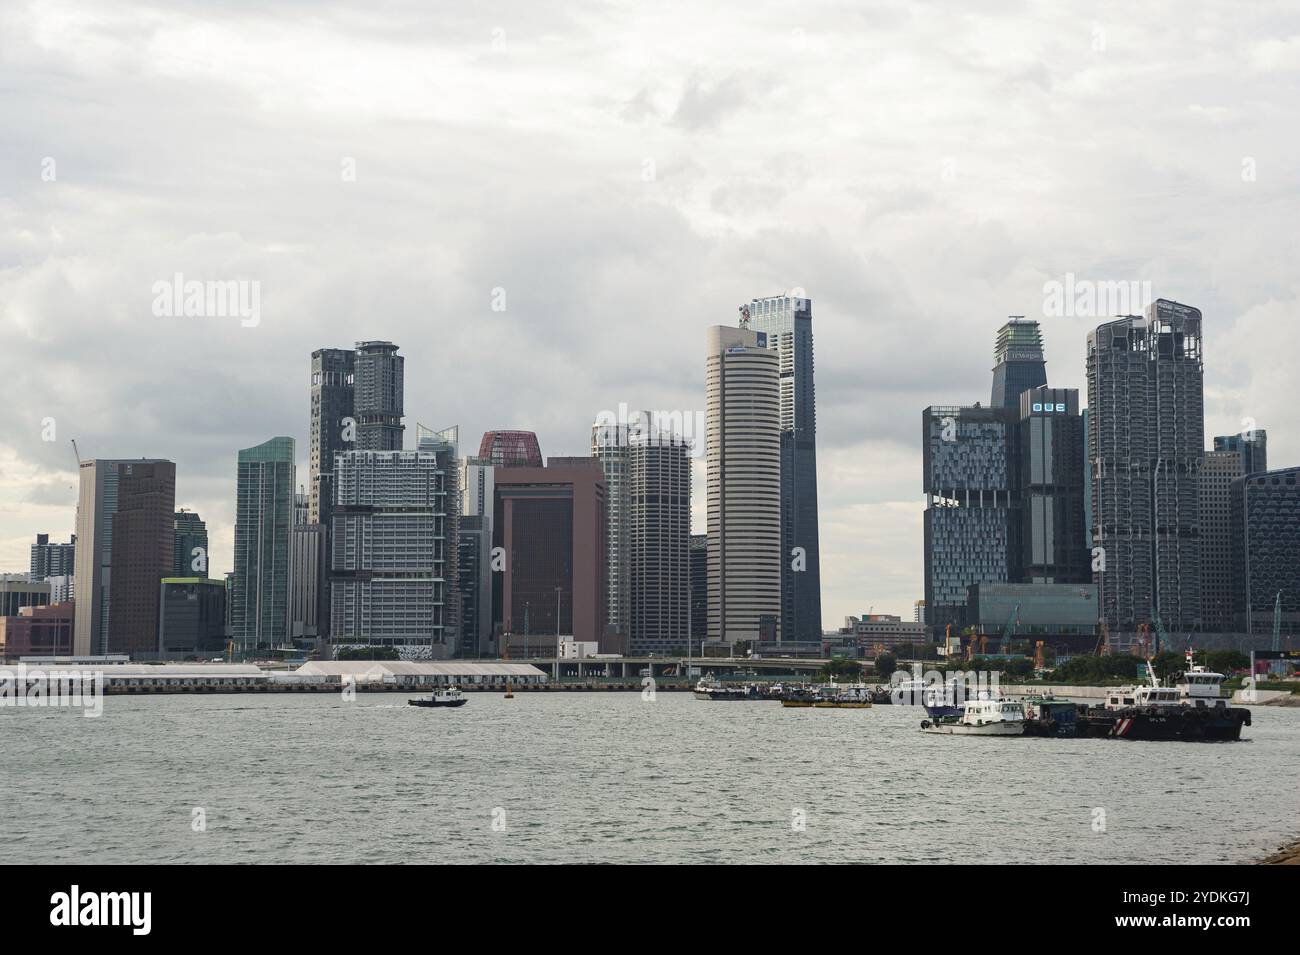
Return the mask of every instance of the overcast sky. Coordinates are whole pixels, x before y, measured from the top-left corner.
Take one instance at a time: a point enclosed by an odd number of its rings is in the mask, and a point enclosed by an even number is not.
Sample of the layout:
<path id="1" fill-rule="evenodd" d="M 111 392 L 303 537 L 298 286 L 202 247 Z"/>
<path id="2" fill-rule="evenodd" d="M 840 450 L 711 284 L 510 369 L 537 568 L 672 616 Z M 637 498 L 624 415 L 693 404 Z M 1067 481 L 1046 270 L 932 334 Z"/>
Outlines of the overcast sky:
<path id="1" fill-rule="evenodd" d="M 1042 319 L 1051 385 L 1084 388 L 1085 334 L 1101 317 L 1043 315 L 1046 281 L 1149 281 L 1153 294 L 1199 306 L 1205 317 L 1207 435 L 1240 431 L 1244 417 L 1269 430 L 1271 466 L 1300 464 L 1297 178 L 1300 167 L 1300 18 L 1283 3 L 670 3 L 485 2 L 442 13 L 426 2 L 308 3 L 98 2 L 0 5 L 0 570 L 24 572 L 35 533 L 66 541 L 74 526 L 76 471 L 70 437 L 86 457 L 164 456 L 178 463 L 177 501 L 208 520 L 214 577 L 231 567 L 236 451 L 280 434 L 295 437 L 305 485 L 311 349 L 393 339 L 405 354 L 408 442 L 416 424 L 457 425 L 471 447 L 486 428 L 535 429 L 546 455 L 586 454 L 593 416 L 619 406 L 703 410 L 705 327 L 734 321 L 748 298 L 802 288 L 815 304 L 824 626 L 869 608 L 906 615 L 923 592 L 920 412 L 927 404 L 988 402 L 994 332 L 1010 313 Z M 153 284 L 185 278 L 260 282 L 260 319 L 155 316 Z M 695 519 L 703 525 L 702 466 L 696 469 Z M 506 310 L 493 311 L 493 289 L 505 289 Z"/>

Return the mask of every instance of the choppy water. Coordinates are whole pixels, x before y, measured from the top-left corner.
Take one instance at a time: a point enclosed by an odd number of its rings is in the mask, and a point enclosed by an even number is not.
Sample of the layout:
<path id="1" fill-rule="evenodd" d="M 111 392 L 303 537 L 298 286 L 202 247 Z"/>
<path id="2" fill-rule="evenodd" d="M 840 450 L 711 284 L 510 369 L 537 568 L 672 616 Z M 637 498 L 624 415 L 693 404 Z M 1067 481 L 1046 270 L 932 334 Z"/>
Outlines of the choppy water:
<path id="1" fill-rule="evenodd" d="M 334 696 L 109 697 L 99 720 L 62 710 L 0 709 L 0 773 L 5 797 L 0 862 L 1025 862 L 1225 862 L 1253 860 L 1300 835 L 1300 709 L 1256 708 L 1248 743 L 1214 744 L 940 737 L 921 734 L 919 708 L 881 706 L 868 710 L 786 710 L 774 703 L 709 703 L 671 692 L 645 703 L 637 693 L 475 695 L 459 711 L 409 708 L 404 694 L 363 694 L 349 704 Z M 196 806 L 206 813 L 206 832 L 191 828 Z M 1105 810 L 1105 832 L 1094 831 L 1097 809 Z M 803 812 L 803 831 L 791 824 Z"/>

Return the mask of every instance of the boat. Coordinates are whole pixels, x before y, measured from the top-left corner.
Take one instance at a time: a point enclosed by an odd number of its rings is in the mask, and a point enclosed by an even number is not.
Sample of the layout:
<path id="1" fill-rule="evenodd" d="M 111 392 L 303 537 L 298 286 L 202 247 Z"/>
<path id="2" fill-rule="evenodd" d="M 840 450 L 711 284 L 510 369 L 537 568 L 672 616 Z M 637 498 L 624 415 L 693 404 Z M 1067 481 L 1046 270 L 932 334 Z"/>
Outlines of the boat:
<path id="1" fill-rule="evenodd" d="M 458 707 L 463 705 L 468 701 L 463 692 L 457 686 L 435 691 L 430 697 L 408 700 L 409 705 L 421 707 Z"/>
<path id="2" fill-rule="evenodd" d="M 922 705 L 930 717 L 936 718 L 961 716 L 963 702 L 967 700 L 997 700 L 1002 698 L 1002 690 L 997 686 L 986 682 L 973 684 L 964 677 L 950 676 L 941 684 L 920 679 L 904 681 L 893 688 L 892 693 L 893 702 L 902 705 Z"/>
<path id="3" fill-rule="evenodd" d="M 742 684 L 724 685 L 711 676 L 706 676 L 697 683 L 694 689 L 696 699 L 715 701 L 747 701 L 758 700 L 763 698 L 755 684 Z"/>
<path id="4" fill-rule="evenodd" d="M 1074 702 L 1057 698 L 1049 690 L 1048 693 L 1032 695 L 1021 700 L 1025 710 L 1025 718 L 1024 731 L 1025 735 L 1045 737 L 1074 737 L 1080 735 L 1080 726 L 1078 718 L 1078 706 Z"/>
<path id="5" fill-rule="evenodd" d="M 1136 740 L 1239 741 L 1242 727 L 1251 725 L 1251 712 L 1246 707 L 1230 707 L 1222 692 L 1225 675 L 1193 663 L 1190 649 L 1187 654 L 1187 669 L 1173 676 L 1173 686 L 1163 686 L 1148 659 L 1146 666 L 1149 681 L 1146 685 L 1121 687 L 1110 691 L 1101 706 L 1081 707 L 1079 715 L 1081 734 L 1096 737 Z"/>
<path id="6" fill-rule="evenodd" d="M 871 708 L 874 688 L 864 683 L 840 684 L 832 682 L 821 686 L 812 687 L 796 692 L 788 692 L 781 697 L 782 706 L 792 708 L 851 708 L 856 709 Z"/>
<path id="7" fill-rule="evenodd" d="M 943 735 L 1002 736 L 1024 736 L 1025 710 L 1021 702 L 1005 699 L 986 700 L 970 700 L 963 703 L 961 715 L 922 720 L 921 727 L 923 731 Z"/>

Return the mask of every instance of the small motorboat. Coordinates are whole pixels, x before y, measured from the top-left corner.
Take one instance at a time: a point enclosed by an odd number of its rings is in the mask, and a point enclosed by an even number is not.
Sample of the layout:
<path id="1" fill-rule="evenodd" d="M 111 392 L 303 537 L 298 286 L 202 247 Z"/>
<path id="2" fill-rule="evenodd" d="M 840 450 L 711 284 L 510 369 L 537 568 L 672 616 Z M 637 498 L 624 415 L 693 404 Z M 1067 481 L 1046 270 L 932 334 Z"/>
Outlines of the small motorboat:
<path id="1" fill-rule="evenodd" d="M 457 686 L 436 691 L 429 698 L 412 699 L 408 700 L 409 705 L 421 707 L 459 707 L 466 703 L 467 699 L 462 691 Z"/>

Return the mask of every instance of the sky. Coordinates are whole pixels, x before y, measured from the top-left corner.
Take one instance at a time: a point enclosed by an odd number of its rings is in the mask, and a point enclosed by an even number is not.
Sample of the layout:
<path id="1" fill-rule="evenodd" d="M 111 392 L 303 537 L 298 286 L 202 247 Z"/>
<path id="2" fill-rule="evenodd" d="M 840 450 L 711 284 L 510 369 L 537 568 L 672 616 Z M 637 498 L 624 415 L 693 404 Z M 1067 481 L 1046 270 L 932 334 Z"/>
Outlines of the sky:
<path id="1" fill-rule="evenodd" d="M 824 627 L 870 610 L 910 616 L 923 588 L 920 423 L 926 405 L 988 402 L 995 330 L 1013 313 L 1042 321 L 1050 385 L 1083 389 L 1086 336 L 1107 314 L 1047 314 L 1049 282 L 1134 282 L 1204 313 L 1206 436 L 1266 428 L 1271 467 L 1300 465 L 1300 334 L 1297 185 L 1300 173 L 1300 17 L 1293 4 L 923 2 L 477 3 L 457 12 L 422 3 L 193 2 L 4 3 L 0 11 L 0 571 L 25 571 L 35 533 L 65 541 L 75 528 L 76 442 L 82 457 L 165 457 L 177 462 L 177 502 L 208 521 L 213 577 L 231 567 L 236 451 L 282 434 L 298 441 L 299 482 L 305 485 L 311 350 L 387 338 L 405 355 L 407 428 L 458 424 L 470 450 L 485 429 L 536 430 L 545 455 L 587 454 L 592 419 L 619 407 L 703 411 L 706 327 L 735 323 L 740 303 L 797 289 L 814 301 Z M 180 274 L 188 281 L 257 283 L 257 321 L 234 314 L 165 315 L 154 288 Z M 703 530 L 703 461 L 695 467 L 694 523 Z"/>

